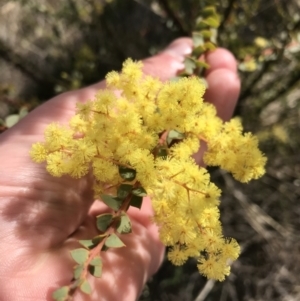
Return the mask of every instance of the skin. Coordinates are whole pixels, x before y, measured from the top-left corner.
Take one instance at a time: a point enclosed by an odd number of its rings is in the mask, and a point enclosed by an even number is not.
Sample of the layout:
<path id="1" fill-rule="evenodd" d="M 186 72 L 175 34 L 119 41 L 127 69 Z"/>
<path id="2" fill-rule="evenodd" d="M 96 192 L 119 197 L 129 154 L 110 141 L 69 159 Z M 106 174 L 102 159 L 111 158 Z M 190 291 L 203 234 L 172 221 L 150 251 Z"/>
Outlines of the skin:
<path id="1" fill-rule="evenodd" d="M 90 176 L 80 180 L 74 180 L 67 176 L 56 178 L 48 175 L 43 164 L 33 163 L 28 155 L 33 142 L 42 141 L 45 127 L 53 121 L 65 124 L 74 113 L 75 102 L 92 99 L 96 91 L 104 87 L 105 83 L 101 82 L 83 89 L 62 94 L 50 100 L 33 111 L 14 127 L 8 130 L 0 136 L 0 256 L 0 300 L 20 301 L 31 300 L 37 301 L 50 300 L 53 291 L 59 287 L 70 283 L 74 263 L 69 254 L 70 250 L 78 247 L 77 240 L 91 238 L 97 233 L 95 227 L 95 216 L 106 211 L 103 204 L 94 201 L 91 186 L 92 182 Z M 111 250 L 103 255 L 104 267 L 102 279 L 89 279 L 94 291 L 90 297 L 79 292 L 74 295 L 74 301 L 89 300 L 120 300 L 131 301 L 136 300 L 144 284 L 151 275 L 157 271 L 163 259 L 164 248 L 159 241 L 157 228 L 148 219 L 152 212 L 150 200 L 146 199 L 141 210 L 133 208 L 130 211 L 134 234 L 123 237 L 127 248 Z M 225 120 L 229 119 L 234 109 L 240 90 L 240 82 L 237 75 L 236 62 L 231 53 L 222 48 L 207 54 L 207 60 L 211 67 L 205 75 L 209 85 L 205 98 L 216 105 L 219 116 Z M 192 41 L 186 37 L 175 41 L 160 54 L 144 60 L 144 73 L 166 80 L 176 75 L 183 67 L 184 56 L 191 52 Z M 201 163 L 201 150 L 195 158 Z"/>

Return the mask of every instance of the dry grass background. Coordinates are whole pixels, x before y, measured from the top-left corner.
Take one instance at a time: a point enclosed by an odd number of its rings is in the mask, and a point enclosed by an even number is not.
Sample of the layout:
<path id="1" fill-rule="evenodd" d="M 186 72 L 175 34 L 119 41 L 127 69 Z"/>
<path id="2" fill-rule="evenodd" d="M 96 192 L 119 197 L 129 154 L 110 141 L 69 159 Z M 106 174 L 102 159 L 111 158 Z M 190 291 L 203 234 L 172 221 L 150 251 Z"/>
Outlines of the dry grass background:
<path id="1" fill-rule="evenodd" d="M 231 50 L 239 58 L 243 90 L 236 112 L 243 120 L 245 128 L 257 134 L 261 142 L 261 147 L 268 157 L 267 172 L 263 178 L 244 186 L 234 182 L 230 175 L 216 169 L 211 169 L 213 179 L 223 191 L 221 209 L 225 235 L 235 237 L 242 245 L 242 253 L 238 261 L 233 264 L 231 276 L 222 283 L 208 281 L 199 275 L 192 259 L 183 267 L 176 268 L 166 261 L 160 270 L 148 283 L 140 300 L 183 301 L 300 301 L 300 208 L 299 204 L 300 194 L 300 65 L 299 0 L 255 0 L 251 1 L 219 0 L 219 9 L 223 19 L 219 33 L 219 44 Z M 56 1 L 52 0 L 0 0 L 0 118 L 4 118 L 25 106 L 30 109 L 54 95 L 67 90 L 77 88 L 99 80 L 110 70 L 119 69 L 123 60 L 128 57 L 139 59 L 155 53 L 175 38 L 189 33 L 201 0 L 121 0 L 117 1 L 75 0 Z M 263 45 L 259 44 L 258 36 L 264 38 Z"/>

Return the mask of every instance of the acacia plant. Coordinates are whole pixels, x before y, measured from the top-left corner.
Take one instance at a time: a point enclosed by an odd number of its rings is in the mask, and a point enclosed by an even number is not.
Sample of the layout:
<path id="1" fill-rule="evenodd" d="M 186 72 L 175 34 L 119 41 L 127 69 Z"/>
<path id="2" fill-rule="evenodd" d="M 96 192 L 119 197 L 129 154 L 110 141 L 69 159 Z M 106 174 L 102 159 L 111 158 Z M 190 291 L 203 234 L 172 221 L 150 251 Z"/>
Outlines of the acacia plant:
<path id="1" fill-rule="evenodd" d="M 209 173 L 205 167 L 198 166 L 192 156 L 204 141 L 207 145 L 207 150 L 204 156 L 204 163 L 211 166 L 218 166 L 232 173 L 237 180 L 244 182 L 259 178 L 264 172 L 265 158 L 258 148 L 258 140 L 250 133 L 244 133 L 240 121 L 235 119 L 225 123 L 217 116 L 215 107 L 203 101 L 203 97 L 206 87 L 205 82 L 200 78 L 203 68 L 208 67 L 206 63 L 196 59 L 202 54 L 215 47 L 214 39 L 219 20 L 214 6 L 205 6 L 197 22 L 193 36 L 194 40 L 194 50 L 191 56 L 186 59 L 186 67 L 181 76 L 171 81 L 163 82 L 156 78 L 142 75 L 142 63 L 126 60 L 120 73 L 114 71 L 107 74 L 106 78 L 107 88 L 97 93 L 94 99 L 76 105 L 76 115 L 69 121 L 69 127 L 64 127 L 54 123 L 49 125 L 45 131 L 45 140 L 34 144 L 31 151 L 31 158 L 38 163 L 46 162 L 46 170 L 55 177 L 69 175 L 74 178 L 81 178 L 92 172 L 94 179 L 94 198 L 106 203 L 108 212 L 98 216 L 96 221 L 99 234 L 90 240 L 79 241 L 81 247 L 72 251 L 71 255 L 75 262 L 73 281 L 53 292 L 53 298 L 58 301 L 69 301 L 78 287 L 84 294 L 92 291 L 86 276 L 101 277 L 102 269 L 101 252 L 113 248 L 125 247 L 122 241 L 123 235 L 133 235 L 130 218 L 127 212 L 130 206 L 141 208 L 144 196 L 150 196 L 154 212 L 153 220 L 158 226 L 161 241 L 169 247 L 168 258 L 174 265 L 183 265 L 190 256 L 197 259 L 199 272 L 209 278 L 222 281 L 230 271 L 230 261 L 237 259 L 240 249 L 235 239 L 223 237 L 219 219 L 220 213 L 218 208 L 221 191 L 210 181 Z"/>

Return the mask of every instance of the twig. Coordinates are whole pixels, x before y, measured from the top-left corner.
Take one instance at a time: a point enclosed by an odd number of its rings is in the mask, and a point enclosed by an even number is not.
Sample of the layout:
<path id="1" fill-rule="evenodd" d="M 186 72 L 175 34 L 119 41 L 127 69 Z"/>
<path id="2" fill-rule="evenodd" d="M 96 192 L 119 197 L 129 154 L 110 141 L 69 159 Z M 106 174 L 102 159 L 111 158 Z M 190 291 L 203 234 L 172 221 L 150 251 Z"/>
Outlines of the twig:
<path id="1" fill-rule="evenodd" d="M 213 288 L 215 284 L 215 280 L 209 279 L 211 280 L 208 280 L 203 288 L 198 295 L 194 301 L 204 301 Z"/>

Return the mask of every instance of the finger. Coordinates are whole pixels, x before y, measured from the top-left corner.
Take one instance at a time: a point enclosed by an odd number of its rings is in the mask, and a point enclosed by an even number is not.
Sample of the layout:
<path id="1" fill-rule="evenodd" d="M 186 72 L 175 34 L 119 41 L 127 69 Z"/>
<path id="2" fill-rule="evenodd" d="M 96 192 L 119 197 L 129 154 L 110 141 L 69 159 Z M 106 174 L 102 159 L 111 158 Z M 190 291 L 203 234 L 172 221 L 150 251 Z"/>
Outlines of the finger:
<path id="1" fill-rule="evenodd" d="M 218 116 L 222 118 L 225 121 L 229 120 L 232 115 L 238 99 L 240 91 L 241 84 L 237 72 L 237 64 L 235 59 L 233 55 L 228 51 L 224 49 L 218 49 L 214 51 L 207 54 L 206 58 L 207 62 L 210 66 L 206 73 L 206 79 L 208 83 L 208 89 L 205 94 L 205 99 L 215 105 L 217 110 Z"/>
<path id="2" fill-rule="evenodd" d="M 216 50 L 208 52 L 206 55 L 206 61 L 209 65 L 210 67 L 206 72 L 206 76 L 217 69 L 226 69 L 235 73 L 237 72 L 237 63 L 235 58 L 231 52 L 223 48 L 217 48 Z"/>
<path id="3" fill-rule="evenodd" d="M 184 60 L 186 56 L 192 52 L 192 40 L 189 38 L 179 38 L 171 43 L 168 47 L 158 54 L 150 58 L 144 60 L 143 63 L 144 67 L 143 70 L 145 74 L 160 78 L 163 81 L 169 80 L 171 78 L 176 76 L 180 71 L 184 70 Z"/>

